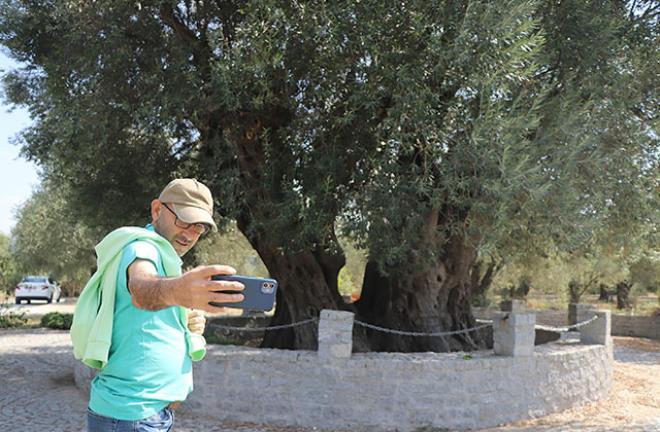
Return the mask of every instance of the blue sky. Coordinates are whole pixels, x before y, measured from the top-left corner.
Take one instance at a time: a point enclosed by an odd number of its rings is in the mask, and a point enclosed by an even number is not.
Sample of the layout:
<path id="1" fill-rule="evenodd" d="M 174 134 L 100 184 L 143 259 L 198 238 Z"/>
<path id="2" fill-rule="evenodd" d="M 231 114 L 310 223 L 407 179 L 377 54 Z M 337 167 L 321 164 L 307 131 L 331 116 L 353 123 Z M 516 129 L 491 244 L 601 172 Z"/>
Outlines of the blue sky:
<path id="1" fill-rule="evenodd" d="M 27 200 L 31 194 L 33 188 L 39 184 L 38 169 L 35 165 L 19 157 L 20 147 L 9 143 L 18 132 L 32 123 L 27 110 L 16 108 L 9 112 L 10 107 L 0 94 L 0 231 L 8 235 L 15 222 L 14 217 L 14 209 Z M 9 69 L 15 68 L 16 64 L 7 57 L 5 48 L 0 45 L 0 74 Z"/>

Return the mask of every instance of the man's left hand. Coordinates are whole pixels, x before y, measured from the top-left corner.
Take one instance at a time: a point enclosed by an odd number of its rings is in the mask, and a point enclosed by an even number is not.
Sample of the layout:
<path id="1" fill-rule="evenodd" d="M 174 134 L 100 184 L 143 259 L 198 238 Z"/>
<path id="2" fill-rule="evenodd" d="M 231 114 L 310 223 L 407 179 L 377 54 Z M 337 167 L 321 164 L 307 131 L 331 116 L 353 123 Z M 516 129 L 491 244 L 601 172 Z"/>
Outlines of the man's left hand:
<path id="1" fill-rule="evenodd" d="M 205 325 L 206 320 L 202 311 L 196 310 L 190 310 L 188 313 L 188 326 L 189 330 L 193 333 L 202 335 L 204 331 Z"/>

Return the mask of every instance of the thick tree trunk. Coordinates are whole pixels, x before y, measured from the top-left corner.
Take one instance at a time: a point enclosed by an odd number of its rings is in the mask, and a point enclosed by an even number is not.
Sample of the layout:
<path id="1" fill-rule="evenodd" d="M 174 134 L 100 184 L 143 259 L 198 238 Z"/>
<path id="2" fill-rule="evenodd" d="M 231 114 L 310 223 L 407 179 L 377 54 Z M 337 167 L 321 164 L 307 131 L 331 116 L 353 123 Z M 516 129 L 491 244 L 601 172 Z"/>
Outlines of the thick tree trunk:
<path id="1" fill-rule="evenodd" d="M 472 266 L 470 272 L 471 298 L 485 298 L 487 290 L 489 289 L 495 276 L 501 268 L 502 265 L 493 260 L 488 264 L 482 277 L 481 272 L 481 268 L 484 262 L 480 260 L 476 260 Z"/>
<path id="2" fill-rule="evenodd" d="M 617 309 L 625 309 L 630 308 L 631 304 L 629 297 L 630 293 L 631 285 L 628 281 L 623 281 L 618 283 L 616 287 L 617 305 Z"/>
<path id="3" fill-rule="evenodd" d="M 273 209 L 283 201 L 285 193 L 282 189 L 287 183 L 280 180 L 286 177 L 286 165 L 267 168 L 266 152 L 260 137 L 265 129 L 271 131 L 268 145 L 275 151 L 287 152 L 286 146 L 278 137 L 276 130 L 289 122 L 293 115 L 286 108 L 272 106 L 259 113 L 246 112 L 237 114 L 236 122 L 242 124 L 240 128 L 233 127 L 223 132 L 212 127 L 208 130 L 228 134 L 235 148 L 243 199 L 242 209 L 236 218 L 238 227 L 260 256 L 271 276 L 279 281 L 275 313 L 270 326 L 290 324 L 317 317 L 322 309 L 340 309 L 344 304 L 337 288 L 339 271 L 346 262 L 342 251 L 328 252 L 339 248 L 324 247 L 337 244 L 334 233 L 326 233 L 329 239 L 306 243 L 318 246 L 304 248 L 293 254 L 286 242 L 300 230 L 295 219 L 285 229 L 291 236 L 287 236 L 268 228 L 273 217 Z M 262 347 L 287 349 L 317 349 L 318 325 L 311 323 L 300 326 L 266 332 L 262 343 Z M 264 178 L 266 172 L 271 172 L 275 180 Z M 358 341 L 356 348 L 365 348 Z M 331 214 L 329 224 L 333 221 Z"/>
<path id="4" fill-rule="evenodd" d="M 599 301 L 604 301 L 609 303 L 610 301 L 610 293 L 608 289 L 607 285 L 601 283 L 599 286 Z"/>
<path id="5" fill-rule="evenodd" d="M 391 329 L 420 332 L 431 332 L 450 331 L 473 327 L 477 325 L 471 312 L 470 303 L 470 292 L 471 288 L 470 269 L 476 258 L 476 248 L 465 245 L 462 238 L 455 237 L 444 246 L 445 251 L 430 268 L 414 261 L 406 263 L 406 269 L 394 269 L 384 276 L 373 261 L 367 264 L 361 297 L 356 304 L 359 319 L 368 323 Z M 485 347 L 485 334 L 476 332 L 448 337 L 402 336 L 375 330 L 367 330 L 367 336 L 372 350 L 379 351 L 416 352 L 431 351 L 442 352 L 454 350 L 466 350 Z"/>
<path id="6" fill-rule="evenodd" d="M 286 325 L 318 317 L 322 309 L 352 309 L 353 305 L 345 305 L 338 291 L 338 273 L 345 263 L 345 259 L 332 228 L 318 234 L 318 238 L 305 240 L 304 244 L 313 246 L 296 246 L 297 252 L 291 252 L 290 241 L 302 229 L 295 217 L 284 228 L 280 225 L 273 229 L 274 209 L 285 202 L 290 191 L 294 187 L 290 180 L 293 167 L 295 156 L 285 157 L 291 151 L 288 145 L 276 131 L 285 126 L 293 119 L 293 114 L 287 106 L 265 106 L 261 112 L 243 111 L 231 114 L 232 120 L 223 125 L 217 116 L 203 131 L 204 142 L 222 141 L 218 137 L 229 136 L 235 152 L 241 191 L 241 206 L 236 216 L 237 226 L 260 256 L 271 276 L 279 281 L 275 312 L 270 326 Z M 318 324 L 310 323 L 304 325 L 266 332 L 261 346 L 269 348 L 316 350 L 317 346 Z M 354 351 L 368 351 L 364 331 L 355 330 Z M 325 228 L 334 226 L 335 213 L 327 212 Z M 270 152 L 277 153 L 280 164 L 267 159 L 266 143 Z M 273 89 L 276 94 L 285 91 L 284 86 Z M 269 131 L 267 143 L 262 140 L 265 130 Z M 212 153 L 207 155 L 207 160 L 214 160 Z M 204 151 L 210 153 L 214 150 L 207 146 Z"/>
<path id="7" fill-rule="evenodd" d="M 288 254 L 281 252 L 284 248 L 275 246 L 266 239 L 258 236 L 239 220 L 238 227 L 246 236 L 260 256 L 272 277 L 278 280 L 279 286 L 277 293 L 275 313 L 269 326 L 285 325 L 302 321 L 312 318 L 318 318 L 322 309 L 351 310 L 353 306 L 344 304 L 338 290 L 338 273 L 345 263 L 345 258 L 341 252 L 332 253 L 319 249 L 302 251 L 295 254 Z M 261 346 L 265 348 L 293 349 L 298 350 L 317 350 L 318 326 L 316 322 L 294 327 L 266 332 Z M 363 333 L 358 331 L 354 343 L 354 350 L 359 351 L 369 350 Z"/>
<path id="8" fill-rule="evenodd" d="M 338 309 L 343 302 L 336 288 L 336 282 L 340 268 L 343 264 L 343 257 L 322 257 L 310 251 L 305 251 L 293 256 L 274 253 L 266 251 L 259 247 L 258 250 L 272 277 L 278 280 L 279 284 L 275 314 L 270 325 L 280 325 L 298 322 L 311 318 L 317 318 L 322 309 Z M 317 325 L 313 323 L 288 329 L 266 332 L 261 347 L 289 349 L 302 349 L 315 350 L 317 346 L 317 338 L 318 332 Z"/>
<path id="9" fill-rule="evenodd" d="M 577 281 L 573 280 L 571 280 L 568 285 L 569 295 L 569 303 L 573 303 L 576 304 L 580 303 L 581 296 L 583 291 L 581 289 L 580 285 Z"/>
<path id="10" fill-rule="evenodd" d="M 518 286 L 516 287 L 512 285 L 510 294 L 512 299 L 517 299 L 526 300 L 528 294 L 531 289 L 531 280 L 527 277 L 522 277 L 519 281 Z"/>

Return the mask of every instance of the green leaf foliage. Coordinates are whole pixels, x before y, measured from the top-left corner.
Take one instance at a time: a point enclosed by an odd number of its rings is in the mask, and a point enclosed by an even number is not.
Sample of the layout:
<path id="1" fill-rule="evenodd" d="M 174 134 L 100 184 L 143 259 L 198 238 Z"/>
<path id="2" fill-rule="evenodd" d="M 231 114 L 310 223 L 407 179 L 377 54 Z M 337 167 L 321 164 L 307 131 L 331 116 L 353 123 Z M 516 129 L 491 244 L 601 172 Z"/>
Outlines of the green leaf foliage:
<path id="1" fill-rule="evenodd" d="M 245 275 L 250 275 L 260 277 L 268 277 L 268 271 L 256 252 L 234 224 L 228 224 L 222 231 L 210 233 L 207 237 L 203 238 L 199 242 L 191 252 L 195 256 L 193 261 L 204 264 L 208 264 L 225 263 L 232 266 L 236 269 L 238 274 Z"/>
<path id="2" fill-rule="evenodd" d="M 98 229 L 92 229 L 74 216 L 71 211 L 66 187 L 56 187 L 47 182 L 29 198 L 17 211 L 16 216 L 17 222 L 12 231 L 13 247 L 13 258 L 18 272 L 23 276 L 27 274 L 47 274 L 61 282 L 64 296 L 77 295 L 95 268 L 96 260 L 94 249 L 95 244 L 101 239 L 102 235 Z"/>
<path id="3" fill-rule="evenodd" d="M 657 238 L 658 206 L 657 91 L 658 49 L 657 16 L 648 2 L 635 2 L 640 11 L 630 11 L 622 1 L 557 2 L 553 1 L 416 1 L 402 2 L 362 1 L 307 3 L 270 0 L 210 3 L 190 2 L 53 2 L 5 0 L 0 2 L 0 40 L 24 66 L 3 76 L 8 101 L 29 107 L 36 124 L 20 136 L 25 156 L 43 165 L 45 178 L 67 187 L 71 214 L 95 228 L 106 229 L 143 220 L 150 200 L 172 176 L 195 176 L 211 185 L 220 214 L 232 220 L 255 247 L 292 254 L 316 247 L 341 250 L 335 231 L 338 226 L 387 271 L 412 272 L 409 263 L 429 263 L 452 254 L 443 247 L 449 238 L 461 238 L 475 247 L 522 253 L 535 249 L 587 250 L 605 238 L 631 248 L 639 238 Z"/>
<path id="4" fill-rule="evenodd" d="M 10 293 L 18 282 L 20 278 L 17 271 L 17 265 L 11 249 L 11 241 L 10 237 L 0 232 L 0 291 L 4 291 L 6 293 Z"/>

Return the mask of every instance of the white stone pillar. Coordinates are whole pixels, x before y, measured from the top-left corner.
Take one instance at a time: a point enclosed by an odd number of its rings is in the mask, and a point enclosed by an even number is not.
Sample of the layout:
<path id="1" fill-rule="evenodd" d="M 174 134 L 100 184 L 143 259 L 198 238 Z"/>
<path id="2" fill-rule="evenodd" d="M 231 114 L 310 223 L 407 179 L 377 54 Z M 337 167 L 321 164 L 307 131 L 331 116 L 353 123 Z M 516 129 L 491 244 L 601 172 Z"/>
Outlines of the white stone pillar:
<path id="1" fill-rule="evenodd" d="M 586 321 L 596 315 L 598 318 L 592 322 L 579 328 L 580 334 L 580 342 L 584 344 L 592 344 L 609 345 L 611 342 L 611 311 L 607 310 L 592 310 L 590 316 L 581 317 L 580 322 Z"/>
<path id="2" fill-rule="evenodd" d="M 535 338 L 535 314 L 524 312 L 497 312 L 493 320 L 493 327 L 494 351 L 496 355 L 509 356 L 529 356 L 533 355 Z"/>
<path id="3" fill-rule="evenodd" d="M 324 309 L 320 314 L 320 319 L 318 331 L 318 353 L 319 357 L 328 359 L 335 358 L 350 358 L 352 350 L 352 333 L 354 321 L 354 314 L 350 312 Z"/>

